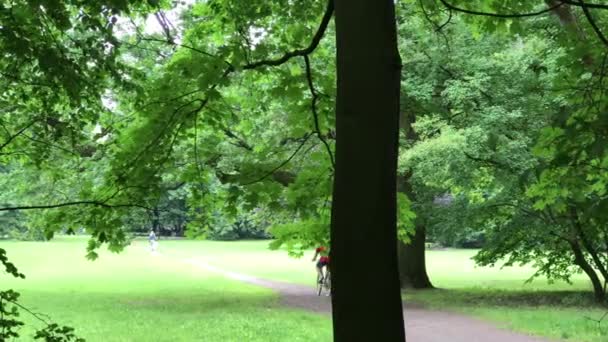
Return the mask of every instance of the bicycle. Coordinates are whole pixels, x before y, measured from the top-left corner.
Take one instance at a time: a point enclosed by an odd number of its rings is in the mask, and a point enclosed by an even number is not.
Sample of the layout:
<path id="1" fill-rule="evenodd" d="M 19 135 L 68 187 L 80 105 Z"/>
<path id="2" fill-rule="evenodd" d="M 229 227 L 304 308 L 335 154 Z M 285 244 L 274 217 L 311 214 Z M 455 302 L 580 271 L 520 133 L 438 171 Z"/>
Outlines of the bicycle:
<path id="1" fill-rule="evenodd" d="M 325 290 L 326 296 L 331 296 L 331 277 L 329 271 L 326 271 L 324 276 L 317 275 L 317 295 L 320 296 Z"/>

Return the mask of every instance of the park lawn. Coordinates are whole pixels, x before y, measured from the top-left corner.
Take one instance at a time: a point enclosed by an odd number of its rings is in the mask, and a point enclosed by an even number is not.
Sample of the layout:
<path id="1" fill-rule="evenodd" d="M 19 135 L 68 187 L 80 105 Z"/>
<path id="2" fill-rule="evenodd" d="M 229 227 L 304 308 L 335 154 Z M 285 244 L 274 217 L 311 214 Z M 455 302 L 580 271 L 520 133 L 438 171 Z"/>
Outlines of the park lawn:
<path id="1" fill-rule="evenodd" d="M 314 264 L 311 260 L 314 251 L 310 251 L 300 258 L 288 257 L 286 250 L 272 251 L 268 249 L 269 241 L 206 241 L 184 240 L 165 240 L 160 242 L 160 248 L 165 254 L 184 259 L 199 259 L 218 267 L 232 271 L 245 273 L 268 279 L 304 284 L 314 284 L 315 278 Z M 440 288 L 480 288 L 529 291 L 540 290 L 548 290 L 552 291 L 563 290 L 577 290 L 584 291 L 592 289 L 583 275 L 577 275 L 573 277 L 573 284 L 558 282 L 554 284 L 548 284 L 546 280 L 538 279 L 529 284 L 523 284 L 535 270 L 531 266 L 503 268 L 477 267 L 471 259 L 475 254 L 476 250 L 469 250 L 447 249 L 448 250 L 429 250 L 426 255 L 428 270 L 434 284 Z M 144 244 L 146 241 L 137 241 L 136 244 Z M 373 250 L 369 254 L 373 259 Z"/>
<path id="2" fill-rule="evenodd" d="M 600 324 L 591 320 L 601 318 L 605 311 L 594 304 L 591 298 L 591 287 L 583 275 L 573 276 L 573 285 L 562 282 L 550 284 L 545 279 L 538 279 L 528 284 L 524 283 L 534 271 L 530 266 L 501 268 L 476 267 L 471 259 L 476 250 L 427 250 L 427 265 L 432 282 L 442 290 L 422 291 L 404 291 L 406 301 L 422 304 L 430 308 L 460 312 L 493 322 L 508 329 L 563 340 L 593 342 L 608 342 L 608 318 Z M 213 241 L 161 241 L 161 249 L 178 258 L 194 258 L 224 269 L 270 279 L 303 284 L 311 284 L 314 277 L 314 266 L 311 261 L 312 251 L 300 259 L 288 258 L 286 251 L 268 251 L 268 241 L 217 242 Z"/>
<path id="3" fill-rule="evenodd" d="M 86 239 L 61 237 L 50 242 L 12 242 L 0 241 L 0 247 L 6 249 L 9 257 L 27 276 L 26 280 L 7 279 L 7 275 L 2 275 L 1 289 L 12 288 L 22 292 L 22 303 L 37 312 L 48 314 L 59 323 L 75 327 L 77 334 L 89 341 L 331 341 L 331 321 L 327 316 L 279 307 L 276 295 L 265 289 L 236 282 L 214 275 L 165 255 L 151 256 L 143 244 L 136 243 L 119 255 L 103 252 L 97 261 L 91 262 L 84 259 Z M 21 341 L 33 340 L 32 329 L 28 327 L 21 330 Z M 29 325 L 40 327 L 41 323 L 26 315 L 22 315 Z"/>
<path id="4" fill-rule="evenodd" d="M 266 290 L 229 281 L 193 266 L 188 261 L 199 261 L 227 270 L 275 280 L 312 285 L 315 275 L 311 252 L 298 259 L 290 258 L 284 250 L 268 251 L 268 241 L 215 242 L 209 241 L 160 240 L 161 256 L 153 257 L 146 251 L 147 241 L 137 240 L 121 255 L 103 253 L 100 259 L 92 263 L 83 259 L 85 242 L 83 238 L 61 238 L 48 243 L 0 242 L 28 277 L 26 281 L 15 280 L 8 283 L 23 291 L 24 302 L 62 322 L 77 327 L 79 333 L 91 341 L 187 341 L 206 340 L 289 341 L 329 340 L 331 336 L 329 318 L 276 307 L 276 296 Z M 405 300 L 438 309 L 461 312 L 494 322 L 508 329 L 571 341 L 604 342 L 608 340 L 608 321 L 599 325 L 586 317 L 599 319 L 604 312 L 589 300 L 589 284 L 583 276 L 574 277 L 572 286 L 565 283 L 549 284 L 541 279 L 528 284 L 523 283 L 533 272 L 531 267 L 491 268 L 476 268 L 470 259 L 475 250 L 432 250 L 427 253 L 429 273 L 434 284 L 442 290 L 404 292 Z"/>

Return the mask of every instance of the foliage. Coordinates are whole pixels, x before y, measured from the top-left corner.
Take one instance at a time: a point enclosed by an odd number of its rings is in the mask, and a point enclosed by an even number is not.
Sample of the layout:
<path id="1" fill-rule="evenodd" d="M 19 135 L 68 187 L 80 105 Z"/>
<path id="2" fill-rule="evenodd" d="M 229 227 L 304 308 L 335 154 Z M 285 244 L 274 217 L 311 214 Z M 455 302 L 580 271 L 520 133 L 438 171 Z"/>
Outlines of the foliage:
<path id="1" fill-rule="evenodd" d="M 274 238 L 270 244 L 270 249 L 276 250 L 281 247 L 285 247 L 290 255 L 296 257 L 302 257 L 305 251 L 315 248 L 322 245 L 327 247 L 329 240 L 329 223 L 326 217 L 324 220 L 312 220 L 293 222 L 275 225 L 270 228 L 269 232 Z"/>
<path id="2" fill-rule="evenodd" d="M 74 329 L 70 327 L 64 326 L 62 327 L 56 324 L 52 323 L 47 325 L 46 327 L 36 332 L 34 339 L 40 339 L 49 342 L 68 342 L 72 341 L 77 342 L 82 342 L 86 340 L 77 337 L 74 333 Z"/>
<path id="3" fill-rule="evenodd" d="M 415 225 L 414 224 L 416 218 L 416 214 L 412 209 L 412 203 L 408 197 L 403 193 L 397 193 L 397 226 L 398 238 L 402 241 L 406 243 L 410 241 L 410 236 L 413 234 Z"/>
<path id="4" fill-rule="evenodd" d="M 11 305 L 9 304 L 17 301 L 19 297 L 19 294 L 11 290 L 6 291 L 0 291 L 0 338 L 3 340 L 15 338 L 19 336 L 18 329 L 25 324 L 18 320 L 19 314 L 17 306 Z"/>
<path id="5" fill-rule="evenodd" d="M 414 146 L 401 154 L 401 170 L 413 170 L 413 180 L 417 193 L 426 201 L 418 204 L 431 226 L 429 231 L 432 239 L 451 243 L 476 236 L 484 239 L 483 249 L 475 258 L 480 265 L 494 265 L 507 257 L 507 264 L 530 263 L 537 267 L 535 275 L 567 280 L 574 274 L 584 271 L 592 281 L 597 298 L 603 298 L 602 279 L 606 279 L 603 222 L 601 195 L 605 188 L 600 167 L 601 157 L 587 157 L 602 144 L 600 138 L 584 129 L 604 127 L 596 120 L 587 127 L 580 118 L 581 113 L 600 118 L 598 110 L 605 99 L 602 92 L 595 93 L 592 89 L 603 77 L 602 59 L 592 55 L 600 51 L 597 41 L 585 41 L 584 46 L 592 46 L 585 60 L 591 73 L 568 61 L 580 57 L 583 48 L 578 41 L 574 48 L 570 45 L 572 32 L 560 32 L 562 23 L 549 16 L 535 18 L 512 27 L 493 27 L 502 30 L 516 30 L 522 34 L 517 38 L 496 34 L 478 35 L 478 25 L 492 24 L 489 19 L 479 18 L 465 24 L 456 16 L 448 21 L 437 38 L 443 45 L 425 34 L 415 34 L 415 22 L 404 23 L 402 30 L 411 33 L 417 45 L 412 59 L 404 62 L 416 65 L 424 60 L 427 64 L 412 70 L 404 82 L 408 110 L 419 113 L 415 127 L 419 140 L 410 143 Z M 525 8 L 488 2 L 487 7 L 480 6 L 477 10 L 517 12 Z M 446 193 L 451 199 L 447 204 L 439 201 Z M 546 31 L 534 32 L 534 27 L 545 27 Z M 569 135 L 565 135 L 565 127 L 572 127 Z"/>
<path id="6" fill-rule="evenodd" d="M 24 228 L 21 222 L 22 216 L 17 212 L 4 212 L 0 214 L 0 239 L 8 238 L 10 237 L 14 237 L 13 232 L 17 231 L 18 232 L 23 232 Z"/>
<path id="7" fill-rule="evenodd" d="M 255 221 L 255 217 L 251 214 L 245 214 L 237 215 L 236 219 L 234 220 L 227 218 L 220 213 L 213 215 L 207 227 L 201 230 L 196 230 L 196 228 L 188 228 L 187 232 L 187 236 L 193 238 L 206 238 L 212 240 L 228 241 L 244 239 L 266 239 L 270 237 L 266 232 L 264 226 L 260 226 L 258 222 Z"/>

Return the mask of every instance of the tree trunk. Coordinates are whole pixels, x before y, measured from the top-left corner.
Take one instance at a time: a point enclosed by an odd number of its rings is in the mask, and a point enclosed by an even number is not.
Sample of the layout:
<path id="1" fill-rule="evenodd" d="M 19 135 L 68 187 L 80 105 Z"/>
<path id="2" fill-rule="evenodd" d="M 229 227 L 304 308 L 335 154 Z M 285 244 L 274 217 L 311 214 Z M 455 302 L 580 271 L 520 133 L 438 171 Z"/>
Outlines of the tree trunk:
<path id="1" fill-rule="evenodd" d="M 605 281 L 608 281 L 608 271 L 605 266 L 591 240 L 587 236 L 585 232 L 578 213 L 576 207 L 570 207 L 571 220 L 575 230 L 583 246 L 587 252 L 590 256 L 595 266 L 595 269 L 599 271 Z"/>
<path id="2" fill-rule="evenodd" d="M 604 302 L 605 298 L 605 292 L 601 282 L 597 274 L 593 268 L 586 260 L 580 246 L 577 242 L 573 241 L 569 241 L 570 245 L 575 257 L 575 264 L 579 266 L 585 273 L 589 278 L 592 284 L 594 289 L 594 293 L 595 297 L 598 302 Z"/>
<path id="3" fill-rule="evenodd" d="M 426 268 L 425 253 L 426 228 L 424 224 L 416 224 L 415 233 L 409 245 L 399 241 L 399 247 L 398 245 L 400 282 L 402 288 L 429 289 L 434 288 L 428 276 Z"/>
<path id="4" fill-rule="evenodd" d="M 411 242 L 408 244 L 399 241 L 398 246 L 400 284 L 402 288 L 415 288 L 420 289 L 433 288 L 427 273 L 425 255 L 426 229 L 424 218 L 419 215 L 416 219 L 414 236 L 411 237 Z M 400 120 L 400 128 L 403 132 L 408 140 L 412 142 L 418 141 L 419 137 L 413 129 L 413 124 L 416 120 L 415 114 L 410 110 L 405 109 L 401 111 Z M 398 192 L 404 193 L 413 203 L 417 200 L 411 181 L 412 177 L 412 172 L 403 176 L 398 176 L 397 187 Z"/>
<path id="5" fill-rule="evenodd" d="M 396 178 L 399 118 L 400 71 L 401 65 L 397 44 L 394 1 L 360 0 L 335 0 L 335 12 L 337 55 L 336 158 L 332 211 L 331 234 L 333 327 L 335 341 L 405 341 L 405 336 L 397 260 L 396 195 Z"/>
<path id="6" fill-rule="evenodd" d="M 160 215 L 158 207 L 154 207 L 153 209 L 152 216 L 152 229 L 155 233 L 160 234 Z"/>
<path id="7" fill-rule="evenodd" d="M 415 288 L 420 289 L 429 288 L 433 288 L 426 270 L 425 252 L 426 230 L 423 217 L 417 217 L 415 221 L 415 233 L 408 245 L 399 240 L 398 247 L 400 284 L 402 288 Z M 397 183 L 397 190 L 407 196 L 413 203 L 416 199 L 411 183 L 411 175 L 400 176 Z M 402 122 L 405 120 L 402 116 Z"/>

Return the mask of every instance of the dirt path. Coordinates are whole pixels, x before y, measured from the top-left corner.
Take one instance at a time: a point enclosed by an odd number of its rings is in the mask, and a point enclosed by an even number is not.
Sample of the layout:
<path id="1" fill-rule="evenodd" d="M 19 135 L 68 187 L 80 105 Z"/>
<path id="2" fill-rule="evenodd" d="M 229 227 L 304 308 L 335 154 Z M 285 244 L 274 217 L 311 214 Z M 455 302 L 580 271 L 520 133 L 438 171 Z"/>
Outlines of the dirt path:
<path id="1" fill-rule="evenodd" d="M 406 332 L 408 341 L 419 342 L 443 342 L 448 340 L 454 342 L 549 342 L 550 340 L 525 335 L 498 328 L 486 322 L 458 314 L 448 312 L 436 311 L 409 306 L 406 304 L 405 316 Z M 324 314 L 331 314 L 331 304 L 330 297 L 317 296 L 313 287 L 257 278 L 248 275 L 227 271 L 196 260 L 186 260 L 186 262 L 196 267 L 222 275 L 228 278 L 271 289 L 279 293 L 283 305 L 290 307 L 303 309 Z"/>

